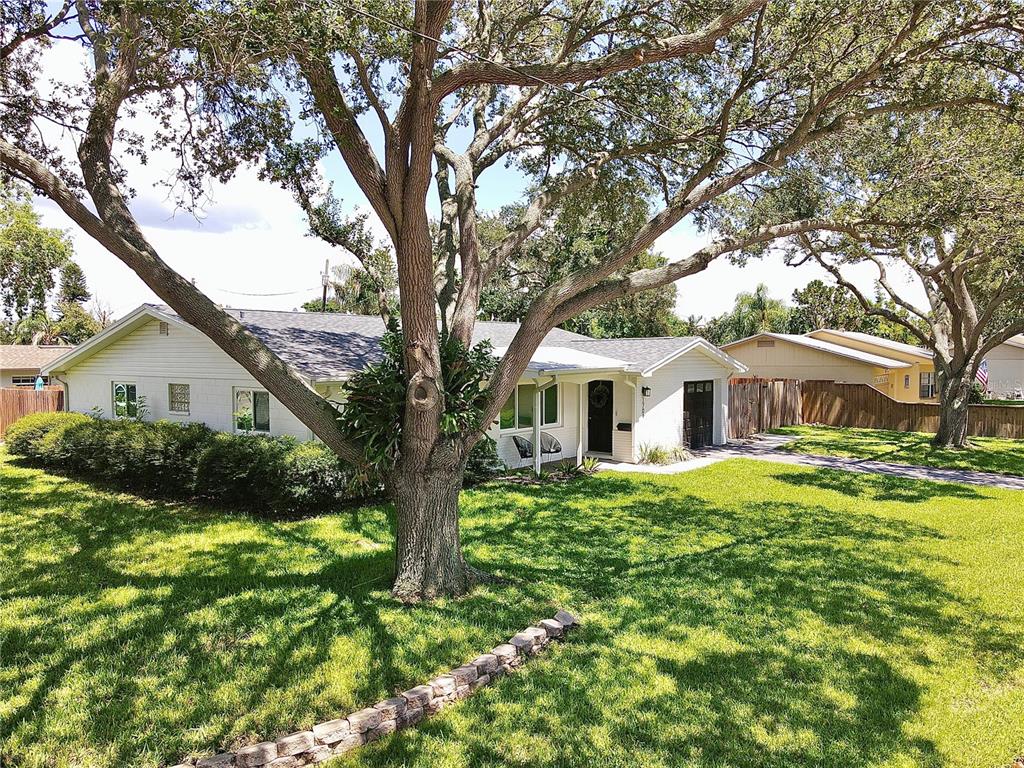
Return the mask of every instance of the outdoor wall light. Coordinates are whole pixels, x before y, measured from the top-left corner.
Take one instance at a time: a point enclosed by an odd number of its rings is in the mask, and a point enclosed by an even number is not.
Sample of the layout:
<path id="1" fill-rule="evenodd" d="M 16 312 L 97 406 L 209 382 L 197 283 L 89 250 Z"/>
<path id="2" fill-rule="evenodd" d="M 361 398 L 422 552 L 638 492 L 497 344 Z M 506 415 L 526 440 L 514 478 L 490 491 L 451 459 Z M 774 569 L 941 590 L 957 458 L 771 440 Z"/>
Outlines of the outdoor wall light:
<path id="1" fill-rule="evenodd" d="M 641 388 L 641 393 L 643 397 L 650 397 L 651 395 L 651 388 L 647 386 L 645 386 Z"/>

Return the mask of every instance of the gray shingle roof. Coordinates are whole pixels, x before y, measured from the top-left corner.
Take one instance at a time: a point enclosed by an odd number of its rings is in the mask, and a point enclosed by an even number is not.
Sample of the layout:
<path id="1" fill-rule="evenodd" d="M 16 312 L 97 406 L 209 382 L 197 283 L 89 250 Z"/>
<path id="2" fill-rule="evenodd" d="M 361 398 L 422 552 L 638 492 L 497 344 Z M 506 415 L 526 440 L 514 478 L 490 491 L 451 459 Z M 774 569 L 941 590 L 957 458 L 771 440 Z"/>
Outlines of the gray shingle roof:
<path id="1" fill-rule="evenodd" d="M 380 317 L 338 313 L 226 309 L 283 360 L 301 373 L 315 380 L 343 378 L 381 359 L 380 340 L 386 327 Z M 495 347 L 508 346 L 520 326 L 516 323 L 477 321 L 473 337 L 474 344 L 488 338 Z M 560 329 L 552 329 L 545 338 L 544 345 L 564 346 L 587 337 Z M 149 305 L 164 314 L 177 315 L 172 309 L 164 305 Z"/>
<path id="2" fill-rule="evenodd" d="M 74 346 L 40 345 L 0 345 L 0 369 L 23 370 L 35 370 L 43 368 L 54 360 L 72 350 Z"/>
<path id="3" fill-rule="evenodd" d="M 631 369 L 643 371 L 682 349 L 700 340 L 697 336 L 683 337 L 618 338 L 614 339 L 594 339 L 580 337 L 570 342 L 569 347 L 589 353 L 626 361 Z"/>

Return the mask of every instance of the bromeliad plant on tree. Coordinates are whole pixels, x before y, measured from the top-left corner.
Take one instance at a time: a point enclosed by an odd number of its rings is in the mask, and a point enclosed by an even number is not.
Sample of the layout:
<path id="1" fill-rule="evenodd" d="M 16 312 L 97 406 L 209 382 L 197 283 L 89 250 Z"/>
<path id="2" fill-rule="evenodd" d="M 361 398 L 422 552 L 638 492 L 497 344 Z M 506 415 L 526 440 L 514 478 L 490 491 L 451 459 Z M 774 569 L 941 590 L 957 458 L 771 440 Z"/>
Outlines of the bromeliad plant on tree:
<path id="1" fill-rule="evenodd" d="M 0 101 L 0 168 L 46 194 L 82 229 L 133 270 L 184 319 L 221 347 L 340 456 L 357 465 L 382 464 L 397 517 L 395 594 L 404 601 L 465 593 L 471 581 L 458 536 L 458 493 L 467 456 L 507 400 L 548 331 L 600 305 L 664 286 L 707 267 L 716 258 L 814 230 L 845 229 L 844 216 L 817 218 L 795 205 L 743 221 L 732 215 L 772 180 L 803 174 L 807 150 L 828 138 L 891 113 L 981 106 L 952 74 L 968 65 L 990 79 L 1001 99 L 1019 88 L 1021 25 L 1013 7 L 967 0 L 708 0 L 639 4 L 614 1 L 487 3 L 441 0 L 397 4 L 378 0 L 222 3 L 67 2 L 49 16 L 43 0 L 21 0 L 0 18 L 0 87 L 20 97 Z M 392 366 L 378 384 L 396 412 L 378 418 L 396 431 L 383 435 L 369 421 L 351 427 L 259 340 L 164 261 L 128 207 L 133 156 L 170 158 L 184 208 L 206 195 L 209 180 L 227 180 L 244 163 L 260 165 L 268 179 L 290 186 L 317 236 L 367 262 L 379 247 L 343 220 L 317 170 L 328 157 L 339 157 L 383 230 L 396 265 L 401 341 L 389 341 Z M 609 227 L 594 258 L 535 287 L 517 332 L 480 391 L 449 391 L 456 368 L 443 362 L 453 338 L 469 353 L 484 289 L 522 248 L 592 200 L 626 192 L 639 207 L 637 219 Z M 520 214 L 497 244 L 484 245 L 477 191 L 502 166 L 526 180 Z M 639 260 L 662 234 L 683 220 L 716 230 L 714 241 L 669 263 Z M 81 45 L 90 61 L 82 82 L 53 85 L 43 79 L 39 53 L 49 44 Z M 56 124 L 76 137 L 69 156 L 37 132 L 40 124 Z M 160 130 L 139 130 L 135 114 L 154 115 Z M 479 365 L 469 362 L 465 381 L 475 380 Z M 377 148 L 367 135 L 370 128 L 382 137 Z M 432 199 L 441 213 L 431 222 Z"/>

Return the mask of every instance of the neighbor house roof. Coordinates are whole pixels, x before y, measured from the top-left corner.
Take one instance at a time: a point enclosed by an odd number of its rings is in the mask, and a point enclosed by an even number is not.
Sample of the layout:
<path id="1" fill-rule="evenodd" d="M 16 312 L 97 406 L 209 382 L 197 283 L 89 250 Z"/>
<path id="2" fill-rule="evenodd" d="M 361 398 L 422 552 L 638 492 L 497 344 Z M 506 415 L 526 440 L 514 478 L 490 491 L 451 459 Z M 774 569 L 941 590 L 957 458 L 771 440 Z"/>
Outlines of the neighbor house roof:
<path id="1" fill-rule="evenodd" d="M 624 361 L 628 370 L 646 374 L 691 350 L 697 349 L 738 373 L 746 370 L 745 366 L 702 338 L 694 336 L 684 337 L 637 337 L 631 338 L 597 339 L 582 337 L 569 343 L 572 348 Z"/>
<path id="2" fill-rule="evenodd" d="M 1009 339 L 1004 343 L 1012 346 L 1024 349 L 1024 334 L 1020 334 Z"/>
<path id="3" fill-rule="evenodd" d="M 339 313 L 226 309 L 286 363 L 301 375 L 315 381 L 341 380 L 382 358 L 380 341 L 386 329 L 380 317 Z M 551 372 L 618 370 L 646 374 L 687 351 L 696 349 L 736 372 L 744 372 L 746 367 L 700 337 L 615 339 L 597 340 L 558 328 L 550 330 L 532 358 L 528 370 Z M 151 319 L 186 324 L 172 309 L 164 305 L 143 305 L 71 353 L 55 361 L 48 367 L 63 371 L 103 346 L 132 331 Z M 519 329 L 519 324 L 510 322 L 476 321 L 472 342 L 490 341 L 497 352 L 504 352 Z"/>
<path id="4" fill-rule="evenodd" d="M 41 369 L 74 348 L 70 346 L 46 345 L 0 345 L 0 369 L 22 370 Z"/>
<path id="5" fill-rule="evenodd" d="M 724 350 L 752 340 L 762 338 L 770 338 L 780 340 L 882 368 L 905 368 L 910 367 L 909 363 L 814 338 L 810 336 L 794 334 L 770 333 L 764 332 L 722 346 Z"/>
<path id="6" fill-rule="evenodd" d="M 820 329 L 807 334 L 812 337 L 817 333 L 827 333 L 871 344 L 880 347 L 930 360 L 934 357 L 931 351 L 914 345 L 899 342 L 866 333 L 845 331 L 829 329 Z"/>

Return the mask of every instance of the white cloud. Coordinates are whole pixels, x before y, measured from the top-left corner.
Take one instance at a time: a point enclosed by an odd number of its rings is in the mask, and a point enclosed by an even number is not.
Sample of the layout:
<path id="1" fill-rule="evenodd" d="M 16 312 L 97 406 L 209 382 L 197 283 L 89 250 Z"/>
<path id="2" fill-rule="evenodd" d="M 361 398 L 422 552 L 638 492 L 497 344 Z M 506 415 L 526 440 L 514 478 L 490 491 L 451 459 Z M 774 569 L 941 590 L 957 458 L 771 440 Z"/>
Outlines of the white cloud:
<path id="1" fill-rule="evenodd" d="M 833 285 L 835 281 L 829 273 L 814 262 L 797 267 L 786 266 L 781 253 L 775 251 L 759 259 L 752 259 L 741 267 L 724 258 L 714 261 L 706 270 L 678 281 L 676 311 L 682 317 L 694 315 L 708 319 L 731 309 L 737 294 L 752 291 L 761 283 L 767 284 L 771 297 L 791 302 L 793 291 L 803 287 L 812 280 L 819 279 Z M 685 220 L 661 237 L 654 246 L 671 261 L 679 260 L 707 244 L 713 239 L 711 234 L 697 232 Z M 919 306 L 925 306 L 925 295 L 920 283 L 906 270 L 893 270 L 889 277 L 895 289 Z M 857 287 L 872 296 L 878 272 L 873 264 L 861 264 L 845 268 L 844 273 Z"/>
<path id="2" fill-rule="evenodd" d="M 130 204 L 147 238 L 166 261 L 218 303 L 239 307 L 291 309 L 319 293 L 320 275 L 325 258 L 336 264 L 352 258 L 307 235 L 306 220 L 288 192 L 259 180 L 253 169 L 243 169 L 227 185 L 213 184 L 209 190 L 210 202 L 197 218 L 187 212 L 175 211 L 164 183 L 175 161 L 167 152 L 152 152 L 145 166 L 128 158 L 129 185 L 139 193 Z M 704 272 L 679 281 L 678 314 L 710 317 L 730 309 L 737 293 L 751 290 L 760 282 L 768 284 L 773 296 L 788 300 L 794 289 L 826 274 L 819 267 L 786 268 L 779 256 L 769 256 L 740 267 L 719 259 Z M 52 202 L 36 200 L 45 225 L 68 229 L 91 290 L 119 316 L 145 301 L 160 300 L 127 266 L 78 229 Z M 81 79 L 85 70 L 83 49 L 74 42 L 62 41 L 51 47 L 41 60 L 45 73 L 57 83 L 70 84 Z M 681 259 L 710 240 L 685 221 L 658 240 L 655 247 L 671 260 Z M 481 187 L 480 198 L 485 207 L 496 207 L 521 194 L 524 186 L 512 170 L 500 169 Z M 366 208 L 366 201 L 335 154 L 321 165 L 347 206 Z M 153 118 L 140 109 L 130 126 L 145 136 L 156 129 Z M 869 267 L 855 270 L 857 284 L 871 291 L 874 275 Z M 73 156 L 70 136 L 54 134 L 51 138 Z M 379 238 L 387 237 L 383 227 L 372 215 L 369 224 Z M 912 285 L 908 275 L 894 280 L 900 286 Z M 919 287 L 909 294 L 921 299 Z M 373 125 L 366 126 L 370 136 L 375 135 Z"/>

